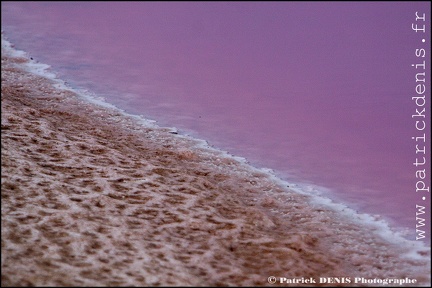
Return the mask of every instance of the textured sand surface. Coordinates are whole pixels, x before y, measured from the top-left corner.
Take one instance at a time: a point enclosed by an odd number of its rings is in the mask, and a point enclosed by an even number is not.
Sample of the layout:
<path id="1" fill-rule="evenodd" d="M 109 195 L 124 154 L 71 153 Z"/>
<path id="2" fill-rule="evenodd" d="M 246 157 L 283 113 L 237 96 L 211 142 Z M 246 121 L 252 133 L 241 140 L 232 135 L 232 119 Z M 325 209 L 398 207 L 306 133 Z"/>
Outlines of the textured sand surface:
<path id="1" fill-rule="evenodd" d="M 308 197 L 293 192 L 272 181 L 263 173 L 255 172 L 232 158 L 199 148 L 193 141 L 173 136 L 167 128 L 144 128 L 117 112 L 86 103 L 71 91 L 55 89 L 49 80 L 25 71 L 26 59 L 2 54 L 1 125 L 1 218 L 1 282 L 2 286 L 72 286 L 221 285 L 269 285 L 266 277 L 319 277 L 416 278 L 421 285 L 428 285 L 430 269 L 425 261 L 401 257 L 405 250 L 380 238 L 368 228 L 364 228 L 328 209 L 308 204 Z M 429 250 L 419 254 L 430 255 Z"/>

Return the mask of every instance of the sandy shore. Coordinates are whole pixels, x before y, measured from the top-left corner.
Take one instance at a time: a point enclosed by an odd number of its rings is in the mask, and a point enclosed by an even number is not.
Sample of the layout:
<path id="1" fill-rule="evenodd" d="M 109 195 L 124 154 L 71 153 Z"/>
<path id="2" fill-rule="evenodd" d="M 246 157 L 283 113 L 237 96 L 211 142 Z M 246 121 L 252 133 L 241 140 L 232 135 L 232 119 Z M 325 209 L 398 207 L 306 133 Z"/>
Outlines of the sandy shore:
<path id="1" fill-rule="evenodd" d="M 249 169 L 243 164 L 222 154 L 198 148 L 196 142 L 170 134 L 170 129 L 143 127 L 118 112 L 87 103 L 71 91 L 53 88 L 51 80 L 32 74 L 24 69 L 28 59 L 4 54 L 2 48 L 1 125 L 1 191 L 2 235 L 1 262 L 2 286 L 132 286 L 177 285 L 220 286 L 273 285 L 266 282 L 269 276 L 293 278 L 350 277 L 352 283 L 330 284 L 295 284 L 291 286 L 368 286 L 353 283 L 354 277 L 416 279 L 416 285 L 428 285 L 430 269 L 424 258 L 430 257 L 429 250 L 421 251 L 415 257 L 401 256 L 409 250 L 381 238 L 368 228 L 363 227 L 331 210 L 309 204 L 308 197 L 294 192 L 273 181 L 265 174 Z M 272 286 L 288 285 L 277 283 Z"/>

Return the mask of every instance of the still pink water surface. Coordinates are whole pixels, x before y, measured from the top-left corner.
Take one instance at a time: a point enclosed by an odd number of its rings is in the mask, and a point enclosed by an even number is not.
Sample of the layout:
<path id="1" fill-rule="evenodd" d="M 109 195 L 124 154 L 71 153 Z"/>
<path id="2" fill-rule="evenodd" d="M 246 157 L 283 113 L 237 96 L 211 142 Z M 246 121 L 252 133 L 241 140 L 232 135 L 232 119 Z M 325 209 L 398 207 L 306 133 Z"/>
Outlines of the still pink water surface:
<path id="1" fill-rule="evenodd" d="M 416 204 L 426 206 L 426 219 L 430 218 L 429 194 L 415 192 L 415 143 L 410 137 L 418 135 L 412 117 L 416 107 L 410 97 L 415 96 L 415 70 L 410 65 L 419 62 L 414 53 L 416 48 L 430 49 L 430 38 L 423 44 L 421 36 L 410 29 L 417 10 L 430 16 L 430 2 L 355 3 L 288 2 L 284 3 L 208 3 L 80 2 L 39 3 L 33 2 L 2 2 L 2 29 L 10 41 L 40 62 L 50 64 L 59 77 L 66 80 L 74 87 L 88 89 L 127 112 L 157 120 L 163 126 L 175 126 L 182 132 L 204 139 L 214 146 L 246 158 L 255 166 L 274 169 L 281 178 L 320 190 L 319 185 L 330 196 L 361 212 L 381 215 L 396 227 L 411 229 L 408 238 L 414 239 Z M 430 102 L 430 83 L 426 83 L 428 98 Z M 430 220 L 427 220 L 427 233 L 430 238 Z M 430 186 L 430 169 L 425 183 Z M 428 152 L 430 147 L 430 134 L 427 145 Z M 426 120 L 430 124 L 430 110 Z"/>

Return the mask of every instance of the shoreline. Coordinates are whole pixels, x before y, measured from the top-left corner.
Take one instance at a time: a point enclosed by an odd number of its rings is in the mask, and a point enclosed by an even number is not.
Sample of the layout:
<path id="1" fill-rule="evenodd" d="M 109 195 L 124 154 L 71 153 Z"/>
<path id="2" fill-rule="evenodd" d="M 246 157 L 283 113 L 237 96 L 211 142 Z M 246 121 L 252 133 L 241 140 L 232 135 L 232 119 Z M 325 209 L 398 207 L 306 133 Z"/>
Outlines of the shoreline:
<path id="1" fill-rule="evenodd" d="M 173 134 L 170 128 L 144 126 L 114 110 L 89 103 L 70 90 L 65 90 L 51 80 L 23 69 L 30 62 L 26 57 L 9 54 L 2 49 L 2 286 L 47 285 L 61 286 L 76 285 L 199 285 L 269 285 L 266 277 L 327 277 L 404 278 L 408 276 L 419 280 L 416 285 L 428 286 L 430 271 L 427 260 L 431 249 L 396 245 L 379 236 L 379 231 L 371 232 L 370 227 L 345 218 L 336 210 L 312 202 L 311 197 L 286 188 L 267 175 L 217 150 L 204 147 L 199 141 Z M 341 283 L 340 286 L 365 286 L 369 284 L 354 285 Z M 335 286 L 334 282 L 320 285 Z"/>

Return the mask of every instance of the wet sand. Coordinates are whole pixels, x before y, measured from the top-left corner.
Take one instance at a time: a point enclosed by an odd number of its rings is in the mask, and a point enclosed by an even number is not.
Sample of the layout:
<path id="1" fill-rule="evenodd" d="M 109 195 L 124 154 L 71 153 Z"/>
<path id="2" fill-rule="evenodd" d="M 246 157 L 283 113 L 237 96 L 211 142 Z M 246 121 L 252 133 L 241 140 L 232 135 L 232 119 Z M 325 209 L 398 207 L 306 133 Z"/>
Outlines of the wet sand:
<path id="1" fill-rule="evenodd" d="M 287 286 L 279 282 L 279 277 L 295 278 L 348 277 L 354 282 L 354 277 L 416 279 L 416 286 L 428 286 L 430 269 L 426 260 L 431 254 L 426 248 L 412 257 L 404 256 L 410 249 L 382 238 L 369 227 L 361 225 L 328 208 L 310 203 L 309 196 L 299 194 L 274 181 L 267 175 L 219 152 L 201 148 L 196 141 L 175 135 L 168 128 L 145 127 L 116 111 L 90 104 L 71 91 L 53 87 L 51 80 L 26 71 L 27 58 L 13 56 L 2 49 L 1 124 L 1 191 L 2 235 L 1 260 L 2 286 L 174 286 L 178 285 L 195 286 Z M 368 286 L 360 283 L 300 284 L 290 286 Z M 268 276 L 276 276 L 278 282 L 272 285 L 267 282 Z"/>

